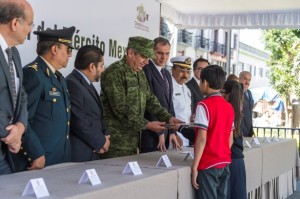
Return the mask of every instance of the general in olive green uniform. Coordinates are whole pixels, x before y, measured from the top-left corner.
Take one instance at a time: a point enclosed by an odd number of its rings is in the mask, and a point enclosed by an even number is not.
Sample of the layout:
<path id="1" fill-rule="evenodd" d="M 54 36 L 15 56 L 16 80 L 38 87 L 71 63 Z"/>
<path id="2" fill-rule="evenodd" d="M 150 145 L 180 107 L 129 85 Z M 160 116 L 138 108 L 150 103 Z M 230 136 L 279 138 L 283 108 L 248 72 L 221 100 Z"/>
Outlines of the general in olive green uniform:
<path id="1" fill-rule="evenodd" d="M 30 63 L 23 68 L 24 76 L 23 84 L 28 96 L 28 104 L 29 120 L 27 130 L 23 138 L 21 152 L 13 157 L 17 165 L 17 171 L 21 171 L 31 166 L 34 160 L 43 156 L 45 157 L 45 166 L 71 161 L 71 150 L 69 138 L 70 104 L 70 100 L 66 82 L 64 78 L 58 71 L 54 64 L 50 66 L 50 63 L 55 63 L 50 58 L 48 61 L 42 55 L 36 58 L 32 63 Z M 61 45 L 60 48 L 66 47 L 66 46 L 70 47 L 72 36 L 75 30 L 75 26 L 71 28 L 60 30 L 53 30 L 41 32 L 33 32 L 39 35 L 39 40 L 49 40 L 55 42 L 55 45 Z M 61 51 L 66 49 L 56 49 Z M 68 53 L 66 52 L 57 52 L 58 53 Z M 59 38 L 63 38 L 63 40 L 58 40 Z M 52 43 L 48 48 L 51 48 Z"/>
<path id="2" fill-rule="evenodd" d="M 146 126 L 148 122 L 144 117 L 145 110 L 146 111 L 153 114 L 161 121 L 168 122 L 172 116 L 163 108 L 160 105 L 156 97 L 150 92 L 147 80 L 143 70 L 135 71 L 128 65 L 128 55 L 123 57 L 123 59 L 114 63 L 107 68 L 102 75 L 101 80 L 101 98 L 104 108 L 104 118 L 106 121 L 111 133 L 111 143 L 110 148 L 106 156 L 109 157 L 115 157 L 136 154 L 139 143 L 139 133 Z M 135 52 L 139 53 L 144 57 L 151 57 L 153 54 L 153 41 L 140 37 L 131 37 L 129 39 L 127 51 L 128 53 L 128 48 L 133 48 Z"/>

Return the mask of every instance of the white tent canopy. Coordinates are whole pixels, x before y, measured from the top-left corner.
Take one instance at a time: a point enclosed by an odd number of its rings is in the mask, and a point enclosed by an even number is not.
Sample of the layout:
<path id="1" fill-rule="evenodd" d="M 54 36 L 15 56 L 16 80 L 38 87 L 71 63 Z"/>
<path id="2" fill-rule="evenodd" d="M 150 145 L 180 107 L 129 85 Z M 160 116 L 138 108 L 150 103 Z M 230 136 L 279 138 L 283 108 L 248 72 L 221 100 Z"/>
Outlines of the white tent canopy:
<path id="1" fill-rule="evenodd" d="M 300 0 L 221 0 L 215 0 L 211 1 L 203 0 L 156 0 L 161 3 L 161 17 L 167 19 L 173 23 L 179 28 L 200 28 L 215 29 L 224 28 L 222 29 L 230 28 L 234 29 L 245 28 L 300 28 Z"/>

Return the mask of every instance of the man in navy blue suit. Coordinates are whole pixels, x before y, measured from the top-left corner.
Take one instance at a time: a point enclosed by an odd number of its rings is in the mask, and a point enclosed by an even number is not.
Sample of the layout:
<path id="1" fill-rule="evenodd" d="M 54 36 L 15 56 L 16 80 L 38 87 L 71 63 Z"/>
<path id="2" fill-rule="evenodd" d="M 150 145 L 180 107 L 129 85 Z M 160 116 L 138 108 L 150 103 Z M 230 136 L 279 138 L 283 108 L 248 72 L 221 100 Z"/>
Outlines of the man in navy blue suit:
<path id="1" fill-rule="evenodd" d="M 1 1 L 0 4 L 0 103 L 0 164 L 0 175 L 10 173 L 15 171 L 15 166 L 11 158 L 11 153 L 16 153 L 20 150 L 21 144 L 21 138 L 27 125 L 28 118 L 27 105 L 27 98 L 23 86 L 22 87 L 23 75 L 21 61 L 18 51 L 14 46 L 21 44 L 24 42 L 27 35 L 32 30 L 34 13 L 31 6 L 27 1 L 21 0 L 11 0 L 9 1 Z"/>
<path id="2" fill-rule="evenodd" d="M 190 89 L 192 97 L 191 96 L 192 104 L 192 113 L 194 113 L 198 102 L 204 99 L 204 97 L 200 90 L 200 78 L 201 70 L 211 64 L 206 59 L 202 58 L 198 58 L 198 59 L 194 61 L 193 66 L 194 77 L 186 83 L 186 86 Z"/>
<path id="3" fill-rule="evenodd" d="M 159 101 L 161 106 L 165 108 L 173 117 L 175 114 L 172 99 L 173 88 L 171 75 L 169 71 L 165 68 L 170 54 L 170 49 L 171 45 L 167 39 L 159 37 L 154 40 L 154 45 L 153 49 L 155 57 L 149 60 L 149 64 L 145 65 L 143 69 L 147 78 L 151 92 L 156 96 Z M 176 131 L 168 130 L 157 133 L 147 129 L 142 132 L 141 139 L 141 152 L 150 152 L 158 150 L 165 151 L 167 150 L 171 141 L 176 149 L 181 147 L 178 141 L 176 135 Z M 159 120 L 155 117 L 156 116 L 146 112 L 145 114 L 145 118 L 150 121 L 157 121 Z"/>
<path id="4" fill-rule="evenodd" d="M 103 53 L 100 48 L 92 45 L 87 45 L 80 48 L 76 56 L 74 67 L 76 68 L 66 77 L 67 83 L 71 100 L 71 118 L 70 137 L 72 153 L 72 161 L 79 162 L 90 161 L 99 159 L 100 155 L 108 151 L 110 143 L 108 127 L 107 128 L 103 119 L 103 107 L 98 94 L 92 83 L 95 82 L 99 82 L 101 74 L 104 70 L 104 62 Z"/>

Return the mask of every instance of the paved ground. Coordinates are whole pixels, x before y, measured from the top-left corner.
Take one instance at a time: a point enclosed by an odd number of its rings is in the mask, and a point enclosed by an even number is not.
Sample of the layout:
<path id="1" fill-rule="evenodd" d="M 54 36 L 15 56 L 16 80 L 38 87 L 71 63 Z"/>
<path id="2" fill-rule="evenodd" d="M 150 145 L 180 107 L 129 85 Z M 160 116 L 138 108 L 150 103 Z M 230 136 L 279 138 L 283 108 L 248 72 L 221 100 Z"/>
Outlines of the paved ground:
<path id="1" fill-rule="evenodd" d="M 297 188 L 293 195 L 292 194 L 289 198 L 288 196 L 288 199 L 300 199 L 300 181 L 297 181 Z"/>

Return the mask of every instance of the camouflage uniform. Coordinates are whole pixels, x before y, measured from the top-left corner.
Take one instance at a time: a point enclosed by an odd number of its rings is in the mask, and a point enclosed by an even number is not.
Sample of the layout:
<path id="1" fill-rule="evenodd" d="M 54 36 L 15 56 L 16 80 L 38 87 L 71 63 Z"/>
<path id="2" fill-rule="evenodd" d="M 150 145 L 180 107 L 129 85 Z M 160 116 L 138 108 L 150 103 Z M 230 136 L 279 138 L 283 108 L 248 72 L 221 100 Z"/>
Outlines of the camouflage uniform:
<path id="1" fill-rule="evenodd" d="M 148 122 L 144 117 L 145 111 L 156 115 L 159 120 L 167 122 L 172 117 L 160 104 L 156 97 L 150 92 L 147 80 L 143 70 L 137 72 L 133 71 L 126 62 L 126 55 L 123 59 L 114 63 L 105 70 L 101 78 L 101 97 L 104 107 L 104 118 L 106 121 L 111 133 L 111 145 L 106 157 L 115 157 L 136 154 L 137 148 L 139 144 L 139 132 L 145 127 Z"/>

